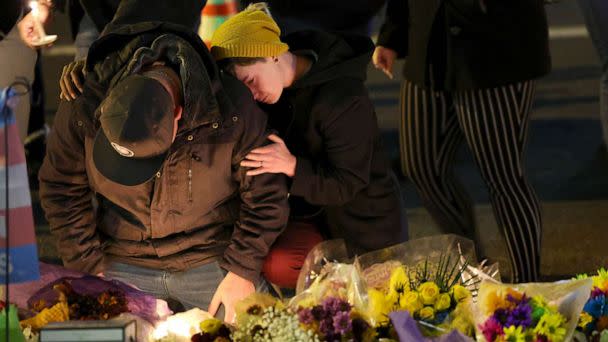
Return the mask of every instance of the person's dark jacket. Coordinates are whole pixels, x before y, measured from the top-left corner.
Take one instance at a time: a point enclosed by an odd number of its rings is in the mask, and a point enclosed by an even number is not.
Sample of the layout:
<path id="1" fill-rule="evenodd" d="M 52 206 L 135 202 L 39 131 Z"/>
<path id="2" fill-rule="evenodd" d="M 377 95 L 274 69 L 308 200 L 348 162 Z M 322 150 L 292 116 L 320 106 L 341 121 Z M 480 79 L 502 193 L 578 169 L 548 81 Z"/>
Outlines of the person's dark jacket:
<path id="1" fill-rule="evenodd" d="M 71 31 L 74 39 L 78 32 L 79 26 L 82 19 L 85 14 L 89 16 L 99 32 L 102 32 L 105 28 L 112 20 L 122 0 L 55 0 L 55 7 L 69 15 Z M 166 20 L 168 21 L 180 24 L 190 28 L 194 27 L 199 20 L 201 11 L 206 2 L 205 0 L 171 1 L 153 1 L 157 2 L 153 6 L 156 10 L 164 12 L 173 17 Z M 145 16 L 150 11 L 142 11 L 138 13 L 132 11 L 131 18 L 125 18 L 134 23 L 137 16 L 142 21 L 149 20 Z M 131 0 L 126 3 L 133 3 Z M 189 27 L 187 23 L 192 23 Z"/>
<path id="2" fill-rule="evenodd" d="M 548 29 L 543 0 L 388 0 L 386 20 L 379 35 L 377 45 L 388 47 L 398 52 L 399 57 L 406 57 L 404 76 L 407 80 L 422 86 L 429 86 L 431 82 L 428 67 L 428 63 L 435 63 L 433 80 L 436 87 L 448 90 L 483 89 L 534 79 L 547 74 L 551 67 L 548 39 Z"/>
<path id="3" fill-rule="evenodd" d="M 311 29 L 333 31 L 369 35 L 369 30 L 370 22 L 374 15 L 379 12 L 386 0 L 334 0 L 330 1 L 318 0 L 239 0 L 239 7 L 242 9 L 251 3 L 262 2 L 267 2 L 274 18 L 284 34 L 287 34 L 302 30 Z"/>
<path id="4" fill-rule="evenodd" d="M 407 235 L 405 219 L 400 208 L 399 191 L 383 149 L 374 108 L 364 83 L 369 62 L 373 51 L 373 44 L 368 37 L 344 35 L 340 36 L 319 31 L 304 31 L 286 36 L 282 40 L 288 44 L 292 53 L 309 53 L 319 57 L 306 74 L 285 90 L 276 104 L 262 106 L 269 114 L 272 127 L 278 129 L 291 153 L 297 158 L 296 170 L 290 186 L 290 200 L 293 217 L 312 212 L 309 207 L 314 206 L 323 209 L 332 237 L 345 239 L 351 253 L 361 253 L 389 246 L 404 241 Z"/>
<path id="5" fill-rule="evenodd" d="M 86 64 L 87 73 L 83 94 L 72 102 L 61 101 L 48 142 L 47 155 L 39 174 L 41 201 L 53 235 L 57 238 L 59 253 L 67 267 L 93 273 L 102 271 L 108 262 L 116 261 L 153 268 L 179 271 L 217 260 L 223 268 L 251 280 L 257 280 L 264 259 L 270 246 L 286 224 L 289 211 L 285 177 L 272 174 L 247 178 L 239 163 L 250 150 L 266 143 L 267 116 L 257 106 L 247 88 L 233 77 L 220 75 L 207 49 L 197 36 L 188 29 L 166 22 L 160 17 L 157 21 L 145 22 L 117 20 L 109 24 L 104 35 L 93 45 Z M 92 146 L 95 133 L 99 129 L 98 106 L 108 91 L 125 76 L 156 60 L 163 60 L 178 71 L 182 79 L 185 102 L 177 136 L 161 169 L 155 178 L 141 185 L 129 187 L 113 183 L 98 172 L 92 160 Z M 125 8 L 124 19 L 134 10 L 142 9 Z"/>

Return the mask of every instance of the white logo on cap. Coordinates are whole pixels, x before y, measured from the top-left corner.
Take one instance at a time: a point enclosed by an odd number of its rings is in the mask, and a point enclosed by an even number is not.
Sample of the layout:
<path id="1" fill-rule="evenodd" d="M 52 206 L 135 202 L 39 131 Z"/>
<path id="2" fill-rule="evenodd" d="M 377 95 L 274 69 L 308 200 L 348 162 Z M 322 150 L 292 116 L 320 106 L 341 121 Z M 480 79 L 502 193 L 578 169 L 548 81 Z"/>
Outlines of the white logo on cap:
<path id="1" fill-rule="evenodd" d="M 126 157 L 132 157 L 134 156 L 134 152 L 127 148 L 117 144 L 113 142 L 111 142 L 111 145 L 121 156 Z"/>

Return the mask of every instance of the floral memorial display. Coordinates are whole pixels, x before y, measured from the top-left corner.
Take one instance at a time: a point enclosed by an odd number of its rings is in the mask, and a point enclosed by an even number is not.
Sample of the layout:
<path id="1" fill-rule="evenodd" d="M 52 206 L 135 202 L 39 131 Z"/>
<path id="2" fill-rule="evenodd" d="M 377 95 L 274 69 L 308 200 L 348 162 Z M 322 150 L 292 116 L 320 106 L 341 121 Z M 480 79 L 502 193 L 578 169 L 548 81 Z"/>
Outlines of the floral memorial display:
<path id="1" fill-rule="evenodd" d="M 235 324 L 228 324 L 199 309 L 171 314 L 166 303 L 120 282 L 77 273 L 58 266 L 41 264 L 41 281 L 14 287 L 16 311 L 11 314 L 19 318 L 24 341 L 38 341 L 38 331 L 49 323 L 88 320 L 134 319 L 137 324 L 138 340 L 149 342 L 217 342 L 300 341 L 304 342 L 341 341 L 365 342 L 372 341 L 520 342 L 603 341 L 608 340 L 608 271 L 601 269 L 594 276 L 580 275 L 575 279 L 550 283 L 502 284 L 496 265 L 472 264 L 476 259 L 471 241 L 448 235 L 420 239 L 349 259 L 342 241 L 325 241 L 309 254 L 299 278 L 298 287 L 293 298 L 280 299 L 269 294 L 256 293 L 237 304 Z"/>

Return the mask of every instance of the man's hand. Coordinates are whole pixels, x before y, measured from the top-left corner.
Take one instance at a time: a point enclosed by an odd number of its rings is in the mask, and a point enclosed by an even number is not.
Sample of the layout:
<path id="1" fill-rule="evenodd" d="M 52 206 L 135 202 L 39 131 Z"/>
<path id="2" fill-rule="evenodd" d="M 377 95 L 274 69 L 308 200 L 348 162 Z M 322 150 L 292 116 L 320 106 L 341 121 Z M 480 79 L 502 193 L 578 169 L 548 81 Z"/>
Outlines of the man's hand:
<path id="1" fill-rule="evenodd" d="M 397 56 L 397 52 L 389 48 L 381 46 L 377 46 L 373 54 L 372 59 L 373 63 L 376 68 L 381 70 L 391 79 L 393 79 L 392 69 L 395 60 Z"/>
<path id="2" fill-rule="evenodd" d="M 83 89 L 84 78 L 86 74 L 85 66 L 86 62 L 85 60 L 80 60 L 69 63 L 68 65 L 64 66 L 60 80 L 60 87 L 61 89 L 60 98 L 69 101 L 74 100 L 82 93 Z"/>
<path id="3" fill-rule="evenodd" d="M 255 292 L 255 287 L 252 282 L 231 272 L 228 272 L 224 279 L 219 285 L 211 301 L 208 311 L 213 317 L 217 313 L 220 303 L 224 305 L 225 314 L 224 321 L 230 324 L 234 323 L 236 318 L 235 305 L 238 302 L 244 299 Z"/>
<path id="4" fill-rule="evenodd" d="M 294 177 L 297 161 L 296 157 L 292 155 L 282 139 L 273 133 L 267 138 L 275 143 L 252 150 L 245 158 L 240 165 L 244 167 L 254 168 L 246 173 L 247 176 L 253 176 L 265 173 L 283 173 L 290 177 Z"/>

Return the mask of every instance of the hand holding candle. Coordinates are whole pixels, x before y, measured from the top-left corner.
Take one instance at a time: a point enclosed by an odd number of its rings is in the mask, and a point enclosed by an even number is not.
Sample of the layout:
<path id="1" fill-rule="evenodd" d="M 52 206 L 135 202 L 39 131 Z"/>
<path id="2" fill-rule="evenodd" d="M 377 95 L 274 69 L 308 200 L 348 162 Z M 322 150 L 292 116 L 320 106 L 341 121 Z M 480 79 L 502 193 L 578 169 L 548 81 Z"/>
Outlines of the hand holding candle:
<path id="1" fill-rule="evenodd" d="M 31 12 L 24 16 L 18 25 L 21 37 L 26 44 L 33 48 L 42 46 L 46 46 L 52 43 L 57 39 L 57 35 L 46 35 L 43 24 L 49 19 L 50 3 L 46 1 L 34 1 L 36 0 L 30 2 Z"/>

